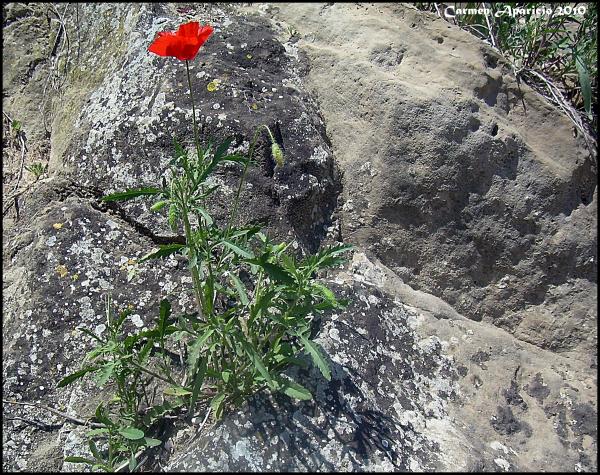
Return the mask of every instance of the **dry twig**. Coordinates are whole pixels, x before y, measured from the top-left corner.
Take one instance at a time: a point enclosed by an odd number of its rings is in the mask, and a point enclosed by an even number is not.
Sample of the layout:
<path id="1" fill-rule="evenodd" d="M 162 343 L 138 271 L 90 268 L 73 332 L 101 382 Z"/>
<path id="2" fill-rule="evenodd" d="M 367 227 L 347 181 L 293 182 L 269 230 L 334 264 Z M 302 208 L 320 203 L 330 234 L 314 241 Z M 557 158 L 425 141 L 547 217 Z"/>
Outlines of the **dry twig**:
<path id="1" fill-rule="evenodd" d="M 104 428 L 106 425 L 102 424 L 84 420 L 76 417 L 74 417 L 48 406 L 43 405 L 38 403 L 29 402 L 25 402 L 10 400 L 4 400 L 3 398 L 2 403 L 9 404 L 27 406 L 35 407 L 52 413 L 69 421 L 77 425 L 87 426 L 95 428 Z"/>

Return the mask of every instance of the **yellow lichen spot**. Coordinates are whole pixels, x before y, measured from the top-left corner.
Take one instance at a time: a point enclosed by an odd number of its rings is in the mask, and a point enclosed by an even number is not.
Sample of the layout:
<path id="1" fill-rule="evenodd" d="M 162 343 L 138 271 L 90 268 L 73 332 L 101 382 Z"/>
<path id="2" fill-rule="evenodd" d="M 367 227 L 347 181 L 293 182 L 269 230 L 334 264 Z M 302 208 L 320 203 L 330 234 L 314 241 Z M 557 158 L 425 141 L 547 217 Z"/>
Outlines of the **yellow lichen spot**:
<path id="1" fill-rule="evenodd" d="M 58 265 L 55 270 L 59 275 L 62 278 L 66 277 L 68 275 L 68 271 L 66 266 L 64 265 Z"/>
<path id="2" fill-rule="evenodd" d="M 75 275 L 74 273 L 71 277 L 72 280 L 74 281 L 78 280 L 79 276 L 79 275 L 77 272 Z"/>
<path id="3" fill-rule="evenodd" d="M 251 106 L 252 110 L 256 110 L 258 109 L 258 105 L 255 103 L 254 102 Z"/>
<path id="4" fill-rule="evenodd" d="M 127 262 L 128 265 L 135 265 L 137 261 L 136 260 L 135 258 L 130 258 Z"/>
<path id="5" fill-rule="evenodd" d="M 247 54 L 246 57 L 248 59 L 252 59 L 253 56 L 251 54 Z"/>
<path id="6" fill-rule="evenodd" d="M 52 225 L 54 229 L 59 230 L 63 227 L 64 224 L 62 223 L 55 223 Z"/>
<path id="7" fill-rule="evenodd" d="M 213 92 L 217 90 L 218 90 L 218 80 L 214 80 L 207 84 L 207 89 L 209 92 Z"/>

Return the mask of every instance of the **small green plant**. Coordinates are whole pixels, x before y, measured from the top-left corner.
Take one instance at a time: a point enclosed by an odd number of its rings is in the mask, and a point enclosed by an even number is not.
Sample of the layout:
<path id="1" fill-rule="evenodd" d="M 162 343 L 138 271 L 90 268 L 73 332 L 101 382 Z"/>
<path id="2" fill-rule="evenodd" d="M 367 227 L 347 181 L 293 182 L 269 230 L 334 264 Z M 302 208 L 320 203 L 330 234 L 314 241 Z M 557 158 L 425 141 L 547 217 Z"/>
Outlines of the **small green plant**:
<path id="1" fill-rule="evenodd" d="M 86 329 L 80 330 L 97 342 L 97 346 L 86 355 L 83 368 L 60 381 L 57 387 L 63 387 L 70 384 L 88 374 L 93 374 L 98 385 L 103 386 L 110 382 L 116 384 L 116 392 L 105 408 L 101 403 L 95 413 L 95 420 L 104 427 L 93 429 L 87 433 L 90 451 L 95 460 L 82 457 L 67 457 L 65 461 L 75 463 L 87 463 L 98 469 L 113 472 L 126 461 L 131 472 L 137 466 L 136 453 L 140 448 L 160 445 L 160 440 L 145 436 L 155 421 L 154 415 L 158 414 L 168 404 L 169 410 L 181 406 L 184 401 L 176 400 L 153 407 L 154 397 L 149 395 L 147 390 L 154 379 L 174 384 L 166 368 L 161 368 L 164 375 L 158 374 L 147 367 L 156 341 L 162 342 L 166 334 L 172 333 L 174 328 L 165 326 L 166 318 L 169 310 L 168 301 L 161 302 L 159 321 L 156 329 L 124 337 L 122 327 L 132 310 L 126 309 L 115 316 L 111 305 L 110 296 L 106 298 L 107 337 L 103 338 Z"/>
<path id="2" fill-rule="evenodd" d="M 35 163 L 25 167 L 25 169 L 34 175 L 35 179 L 37 180 L 45 173 L 46 169 L 46 167 L 43 163 L 39 162 L 35 162 Z"/>
<path id="3" fill-rule="evenodd" d="M 435 3 L 415 3 L 416 8 L 433 12 L 488 42 L 493 47 L 512 65 L 516 77 L 535 87 L 552 101 L 559 104 L 572 119 L 580 130 L 583 126 L 570 108 L 576 109 L 594 125 L 597 120 L 595 115 L 597 74 L 597 7 L 595 3 L 583 3 L 569 4 L 532 2 L 528 3 L 508 2 L 504 3 L 467 2 L 444 5 Z"/>
<path id="4" fill-rule="evenodd" d="M 14 135 L 16 136 L 20 133 L 22 129 L 22 125 L 20 121 L 16 120 L 13 120 L 11 123 L 11 129 Z"/>
<path id="5" fill-rule="evenodd" d="M 286 30 L 288 35 L 290 39 L 298 35 L 298 31 L 292 26 L 288 26 Z"/>
<path id="6" fill-rule="evenodd" d="M 127 335 L 124 329 L 130 310 L 114 313 L 109 297 L 106 302 L 107 336 L 102 337 L 86 329 L 81 330 L 96 342 L 96 347 L 88 353 L 80 370 L 64 378 L 58 387 L 66 386 L 89 374 L 101 386 L 115 386 L 114 398 L 98 407 L 95 416 L 97 427 L 88 433 L 90 451 L 93 457 L 68 457 L 67 461 L 88 464 L 105 471 L 115 471 L 128 464 L 130 471 L 137 469 L 140 450 L 160 444 L 159 440 L 150 437 L 164 414 L 194 414 L 198 401 L 205 401 L 217 420 L 227 409 L 238 406 L 250 396 L 264 389 L 281 392 L 298 400 L 312 399 L 310 391 L 284 373 L 290 365 L 306 366 L 303 354 L 308 355 L 324 377 L 329 381 L 331 372 L 325 357 L 312 338 L 318 318 L 323 312 L 343 306 L 330 289 L 317 281 L 318 272 L 343 263 L 342 254 L 352 247 L 347 245 L 331 246 L 303 259 L 289 251 L 290 243 L 274 243 L 255 225 L 240 225 L 237 217 L 242 189 L 259 140 L 267 135 L 276 167 L 284 166 L 284 153 L 267 126 L 262 125 L 255 132 L 246 154 L 228 153 L 233 140 L 229 138 L 219 143 L 200 144 L 188 62 L 185 58 L 192 107 L 195 151 L 191 154 L 174 139 L 174 155 L 160 185 L 126 190 L 105 196 L 102 200 L 115 202 L 148 197 L 155 198 L 150 211 L 163 213 L 173 231 L 183 230 L 186 242 L 162 245 L 142 257 L 139 263 L 180 253 L 187 261 L 196 308 L 191 314 L 174 315 L 167 299 L 161 299 L 156 326 Z M 242 168 L 236 194 L 227 219 L 221 223 L 211 216 L 207 203 L 220 188 L 210 178 L 225 162 Z M 206 39 L 206 27 L 190 27 L 188 23 L 179 28 L 186 34 L 172 45 L 173 36 L 159 37 L 149 50 L 158 54 L 187 58 L 200 48 L 196 42 L 187 49 L 182 42 L 192 41 L 191 30 Z M 160 404 L 155 404 L 155 393 L 160 390 L 163 396 Z"/>

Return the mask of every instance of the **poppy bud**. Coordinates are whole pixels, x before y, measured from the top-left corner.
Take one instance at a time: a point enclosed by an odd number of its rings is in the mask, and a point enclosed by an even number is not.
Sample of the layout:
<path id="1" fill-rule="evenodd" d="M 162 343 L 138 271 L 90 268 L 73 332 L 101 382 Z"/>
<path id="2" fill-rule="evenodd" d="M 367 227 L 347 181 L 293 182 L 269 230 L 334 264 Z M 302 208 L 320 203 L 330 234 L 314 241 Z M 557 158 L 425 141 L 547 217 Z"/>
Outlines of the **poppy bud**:
<path id="1" fill-rule="evenodd" d="M 278 166 L 282 167 L 284 163 L 284 159 L 282 150 L 278 144 L 274 142 L 273 144 L 272 142 L 272 155 L 274 160 Z"/>
<path id="2" fill-rule="evenodd" d="M 168 201 L 164 200 L 163 201 L 159 201 L 150 207 L 150 211 L 154 211 L 152 212 L 158 211 L 168 204 Z"/>

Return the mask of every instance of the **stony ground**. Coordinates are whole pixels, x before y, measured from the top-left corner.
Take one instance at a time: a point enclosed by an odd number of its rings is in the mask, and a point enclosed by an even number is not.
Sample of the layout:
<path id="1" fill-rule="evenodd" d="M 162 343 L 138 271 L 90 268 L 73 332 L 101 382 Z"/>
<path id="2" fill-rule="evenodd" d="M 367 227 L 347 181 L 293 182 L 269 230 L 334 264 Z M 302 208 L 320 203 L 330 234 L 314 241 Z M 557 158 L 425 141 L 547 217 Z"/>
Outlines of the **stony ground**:
<path id="1" fill-rule="evenodd" d="M 190 423 L 176 423 L 163 433 L 166 443 L 152 458 L 154 470 L 333 470 L 594 471 L 597 467 L 597 253 L 597 163 L 557 110 L 515 79 L 493 51 L 466 33 L 428 15 L 398 4 L 253 4 L 248 6 L 181 4 L 8 4 L 3 6 L 3 292 L 3 398 L 41 403 L 74 415 L 89 415 L 104 393 L 86 379 L 72 389 L 56 389 L 56 381 L 76 369 L 92 342 L 76 328 L 105 332 L 102 296 L 109 291 L 118 305 L 136 306 L 130 329 L 143 328 L 156 318 L 158 301 L 169 296 L 177 312 L 192 305 L 186 268 L 177 259 L 135 267 L 134 260 L 158 244 L 183 239 L 141 201 L 107 208 L 98 201 L 103 194 L 135 184 L 156 185 L 172 152 L 171 135 L 192 147 L 191 111 L 182 64 L 145 52 L 157 31 L 171 30 L 187 20 L 209 21 L 217 29 L 191 68 L 204 135 L 219 138 L 232 134 L 235 148 L 246 151 L 253 128 L 264 122 L 275 131 L 287 164 L 276 171 L 263 139 L 258 163 L 243 194 L 243 219 L 263 223 L 276 238 L 294 240 L 298 250 L 312 251 L 325 242 L 348 241 L 357 247 L 348 265 L 325 278 L 352 303 L 346 310 L 324 317 L 317 340 L 334 368 L 332 382 L 323 381 L 313 367 L 295 375 L 315 393 L 315 401 L 299 403 L 258 393 L 240 410 L 198 432 L 204 413 Z M 3 469 L 26 471 L 76 470 L 81 467 L 63 463 L 63 456 L 86 453 L 82 429 L 39 408 L 3 403 Z M 217 178 L 225 190 L 211 206 L 220 219 L 240 170 L 228 167 Z M 38 176 L 25 168 L 37 162 L 48 168 Z"/>

